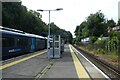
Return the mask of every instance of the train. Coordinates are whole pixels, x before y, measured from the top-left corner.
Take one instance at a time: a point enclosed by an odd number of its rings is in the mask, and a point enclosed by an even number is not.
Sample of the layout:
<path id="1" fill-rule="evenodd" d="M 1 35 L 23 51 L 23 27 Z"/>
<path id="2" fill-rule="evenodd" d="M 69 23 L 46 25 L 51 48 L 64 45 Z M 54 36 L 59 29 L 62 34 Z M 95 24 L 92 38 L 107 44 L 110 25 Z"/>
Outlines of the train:
<path id="1" fill-rule="evenodd" d="M 22 55 L 26 53 L 30 53 L 38 50 L 46 49 L 47 47 L 47 37 L 45 37 L 33 34 L 28 33 L 18 30 L 4 27 L 0 26 L 0 30 L 1 36 L 0 34 L 1 38 L 0 36 L 0 42 L 2 42 L 1 46 L 0 44 L 0 49 L 2 52 L 2 60 L 10 58 L 15 56 Z"/>

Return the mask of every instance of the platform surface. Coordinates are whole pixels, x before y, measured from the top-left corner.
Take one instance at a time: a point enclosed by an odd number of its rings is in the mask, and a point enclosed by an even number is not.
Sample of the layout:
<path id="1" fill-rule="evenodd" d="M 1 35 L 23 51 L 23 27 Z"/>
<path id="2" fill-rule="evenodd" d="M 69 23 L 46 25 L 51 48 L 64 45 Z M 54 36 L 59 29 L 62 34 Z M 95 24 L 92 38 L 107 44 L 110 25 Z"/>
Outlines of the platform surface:
<path id="1" fill-rule="evenodd" d="M 76 51 L 76 49 L 71 46 L 68 45 L 65 45 L 64 53 L 62 54 L 62 58 L 58 59 L 53 59 L 49 60 L 47 57 L 47 52 L 44 53 L 30 58 L 13 65 L 8 67 L 1 70 L 0 71 L 2 71 L 2 78 L 37 78 L 35 77 L 40 78 L 38 77 L 43 78 L 77 78 L 75 79 L 79 78 L 83 78 L 81 74 L 85 74 L 91 78 L 105 78 L 107 77 L 103 74 L 90 63 L 82 56 Z M 14 61 L 20 60 L 24 58 L 29 57 L 29 56 L 38 54 L 42 52 L 44 52 L 42 51 L 44 50 L 33 53 L 30 55 L 21 57 L 16 59 L 6 61 L 4 62 L 3 60 L 3 65 L 10 64 L 12 62 L 16 62 Z M 46 71 L 44 75 L 43 73 L 41 77 L 41 74 L 42 70 L 46 68 L 45 67 L 53 60 L 54 61 L 53 65 L 47 70 Z M 76 54 L 77 56 L 73 55 Z M 71 51 L 72 49 L 72 53 Z M 71 47 L 71 50 L 70 48 Z M 81 61 L 78 61 L 79 60 Z M 79 66 L 80 65 L 82 66 Z"/>

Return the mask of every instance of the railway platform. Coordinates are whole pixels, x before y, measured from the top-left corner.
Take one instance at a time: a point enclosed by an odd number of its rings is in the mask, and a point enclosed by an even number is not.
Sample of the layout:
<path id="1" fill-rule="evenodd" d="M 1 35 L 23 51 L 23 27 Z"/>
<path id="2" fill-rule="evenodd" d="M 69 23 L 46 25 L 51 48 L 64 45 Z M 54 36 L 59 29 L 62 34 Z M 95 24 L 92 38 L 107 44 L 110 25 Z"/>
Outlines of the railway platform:
<path id="1" fill-rule="evenodd" d="M 57 79 L 55 78 L 63 79 L 67 79 L 72 78 L 77 79 L 81 78 L 80 79 L 84 78 L 89 79 L 111 79 L 108 76 L 97 67 L 84 56 L 71 45 L 65 45 L 64 53 L 62 54 L 62 58 L 58 59 L 49 59 L 48 61 L 47 55 L 47 51 L 45 50 L 40 51 L 33 53 L 25 55 L 15 58 L 4 61 L 3 61 L 1 66 L 0 67 L 0 71 L 2 71 L 2 76 L 3 80 L 6 79 L 17 78 L 21 79 L 20 78 L 24 79 L 23 78 L 27 79 L 27 78 L 31 79 L 30 78 L 34 80 L 38 80 L 42 78 L 43 79 Z"/>

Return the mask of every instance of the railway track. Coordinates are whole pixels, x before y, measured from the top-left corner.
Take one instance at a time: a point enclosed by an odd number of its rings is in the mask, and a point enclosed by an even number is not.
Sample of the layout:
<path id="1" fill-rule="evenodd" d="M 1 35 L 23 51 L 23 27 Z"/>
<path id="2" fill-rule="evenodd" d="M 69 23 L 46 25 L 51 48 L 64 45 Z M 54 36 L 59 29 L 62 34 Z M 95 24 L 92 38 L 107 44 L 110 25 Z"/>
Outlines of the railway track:
<path id="1" fill-rule="evenodd" d="M 114 66 L 113 66 L 106 62 L 99 59 L 95 56 L 91 54 L 90 53 L 83 50 L 74 45 L 72 45 L 85 56 L 99 68 L 112 79 L 117 79 L 115 78 L 120 79 L 120 70 Z M 83 54 L 83 53 L 84 53 L 85 54 Z"/>

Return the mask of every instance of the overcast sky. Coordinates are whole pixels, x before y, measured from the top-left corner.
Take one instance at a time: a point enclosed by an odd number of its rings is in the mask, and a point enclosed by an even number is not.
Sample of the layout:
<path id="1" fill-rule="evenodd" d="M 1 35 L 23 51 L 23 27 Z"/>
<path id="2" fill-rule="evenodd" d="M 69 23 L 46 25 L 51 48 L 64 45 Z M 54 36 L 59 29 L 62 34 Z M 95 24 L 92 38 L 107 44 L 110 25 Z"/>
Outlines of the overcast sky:
<path id="1" fill-rule="evenodd" d="M 35 10 L 40 9 L 50 9 L 63 8 L 63 10 L 61 11 L 55 11 L 51 12 L 51 22 L 53 22 L 59 27 L 66 30 L 71 32 L 74 36 L 74 32 L 75 30 L 77 25 L 78 25 L 85 20 L 86 20 L 87 16 L 91 15 L 89 14 L 91 13 L 95 13 L 100 10 L 101 10 L 102 14 L 103 12 L 105 16 L 107 19 L 114 19 L 117 23 L 118 17 L 118 3 L 120 0 L 21 0 L 23 5 L 24 5 L 29 9 Z M 42 13 L 42 20 L 47 23 L 48 23 L 48 12 L 40 12 L 41 15 Z"/>

